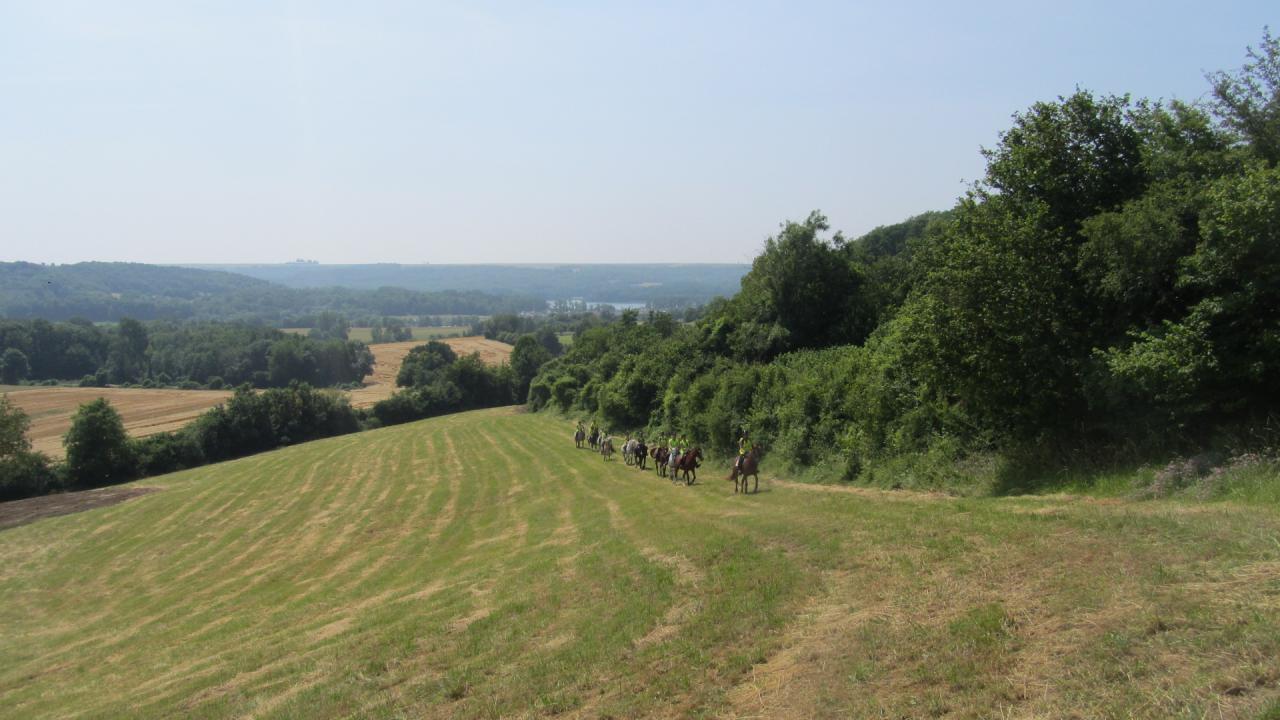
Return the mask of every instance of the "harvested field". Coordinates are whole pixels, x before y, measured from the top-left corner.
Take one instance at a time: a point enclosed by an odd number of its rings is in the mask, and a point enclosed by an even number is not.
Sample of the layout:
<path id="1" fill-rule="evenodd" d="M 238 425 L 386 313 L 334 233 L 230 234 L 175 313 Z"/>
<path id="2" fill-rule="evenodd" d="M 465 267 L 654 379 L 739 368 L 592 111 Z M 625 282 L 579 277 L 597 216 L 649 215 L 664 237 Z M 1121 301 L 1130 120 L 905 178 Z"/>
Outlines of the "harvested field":
<path id="1" fill-rule="evenodd" d="M 144 481 L 163 492 L 0 531 L 0 714 L 10 717 L 499 718 L 1271 718 L 1280 710 L 1280 516 L 1273 507 L 1150 501 L 1084 502 L 1055 498 L 959 499 L 912 493 L 817 491 L 765 477 L 759 495 L 736 496 L 713 461 L 705 465 L 698 484 L 686 488 L 572 446 L 570 423 L 556 417 L 498 409 L 459 414 L 306 444 Z"/>
<path id="2" fill-rule="evenodd" d="M 391 396 L 396 390 L 395 379 L 406 355 L 414 347 L 425 344 L 421 341 L 415 340 L 396 343 L 386 343 L 369 346 L 375 358 L 375 365 L 372 373 L 364 379 L 364 387 L 349 393 L 352 405 L 357 408 L 370 406 Z M 479 336 L 442 339 L 460 355 L 478 352 L 485 364 L 498 365 L 508 361 L 513 346 Z"/>
<path id="3" fill-rule="evenodd" d="M 412 339 L 421 342 L 433 339 L 462 337 L 470 330 L 469 326 L 415 326 L 410 328 Z M 348 333 L 348 338 L 352 340 L 358 340 L 368 344 L 372 344 L 372 327 L 350 327 Z M 282 331 L 295 334 L 306 335 L 310 332 L 310 328 L 282 328 Z"/>
<path id="4" fill-rule="evenodd" d="M 132 437 L 144 437 L 155 433 L 180 429 L 202 413 L 230 397 L 232 391 L 216 391 L 128 388 L 83 388 L 27 386 L 2 386 L 1 390 L 31 418 L 31 426 L 28 435 L 35 450 L 57 458 L 63 457 L 62 437 L 70 427 L 72 415 L 80 405 L 102 397 L 106 398 L 121 415 L 127 430 Z M 370 346 L 376 362 L 373 373 L 365 378 L 363 387 L 348 394 L 354 407 L 367 407 L 390 396 L 395 390 L 395 378 L 408 351 L 424 342 L 416 340 Z M 479 351 L 482 361 L 494 365 L 507 362 L 513 346 L 478 336 L 443 339 L 460 355 Z"/>
<path id="5" fill-rule="evenodd" d="M 134 437 L 144 437 L 158 432 L 177 430 L 205 411 L 231 396 L 230 391 L 210 391 L 163 389 L 41 387 L 35 386 L 6 392 L 10 399 L 30 417 L 31 425 L 28 434 L 34 449 L 56 458 L 63 457 L 62 437 L 71 426 L 71 418 L 79 406 L 101 397 L 106 398 L 121 415 L 127 431 Z"/>

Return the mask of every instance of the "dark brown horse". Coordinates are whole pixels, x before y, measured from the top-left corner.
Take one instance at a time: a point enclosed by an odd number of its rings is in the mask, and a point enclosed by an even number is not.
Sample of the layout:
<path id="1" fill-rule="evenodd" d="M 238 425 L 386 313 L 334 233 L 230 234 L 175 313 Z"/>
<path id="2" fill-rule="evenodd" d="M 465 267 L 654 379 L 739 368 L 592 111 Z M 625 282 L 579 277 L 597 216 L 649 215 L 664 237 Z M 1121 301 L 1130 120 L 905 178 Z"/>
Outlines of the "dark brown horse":
<path id="1" fill-rule="evenodd" d="M 696 469 L 701 466 L 702 454 L 701 447 L 696 447 L 687 451 L 679 457 L 678 463 L 672 470 L 672 481 L 676 482 L 676 472 L 682 473 L 682 479 L 686 485 L 693 485 L 696 481 Z"/>
<path id="2" fill-rule="evenodd" d="M 667 461 L 670 453 L 666 447 L 656 446 L 650 450 L 650 456 L 655 460 L 655 473 L 664 478 L 667 473 Z"/>
<path id="3" fill-rule="evenodd" d="M 733 464 L 729 478 L 735 485 L 735 492 L 747 493 L 747 480 L 749 476 L 754 478 L 754 488 L 752 492 L 758 492 L 758 485 L 759 481 L 758 470 L 759 452 L 758 448 L 753 447 L 740 461 Z"/>
<path id="4" fill-rule="evenodd" d="M 647 469 L 648 449 L 646 445 L 643 441 L 638 441 L 633 450 L 633 464 L 641 470 Z"/>
<path id="5" fill-rule="evenodd" d="M 582 448 L 586 435 L 585 431 L 580 428 L 575 431 L 574 438 L 575 444 L 577 448 Z"/>

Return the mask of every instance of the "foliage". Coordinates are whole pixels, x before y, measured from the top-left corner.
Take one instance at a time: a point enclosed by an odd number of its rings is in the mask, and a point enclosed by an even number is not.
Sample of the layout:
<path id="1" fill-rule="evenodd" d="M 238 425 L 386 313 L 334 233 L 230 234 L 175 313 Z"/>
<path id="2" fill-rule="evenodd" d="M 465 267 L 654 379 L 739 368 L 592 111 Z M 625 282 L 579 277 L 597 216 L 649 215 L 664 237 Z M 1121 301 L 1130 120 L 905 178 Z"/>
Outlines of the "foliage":
<path id="1" fill-rule="evenodd" d="M 72 417 L 72 424 L 64 439 L 66 454 L 65 470 L 69 483 L 83 487 L 96 487 L 129 481 L 137 477 L 137 465 L 133 447 L 125 431 L 121 417 L 105 398 L 99 398 L 81 406 Z"/>
<path id="2" fill-rule="evenodd" d="M 29 426 L 29 417 L 6 396 L 0 395 L 0 500 L 15 499 L 48 492 L 58 487 L 58 479 L 46 456 L 31 451 L 30 443 L 25 434 Z"/>
<path id="3" fill-rule="evenodd" d="M 146 324 L 126 317 L 113 327 L 100 327 L 81 320 L 53 323 L 43 320 L 24 321 L 18 320 L 0 321 L 0 346 L 7 357 L 18 351 L 28 358 L 30 380 L 78 380 L 83 386 L 149 382 L 156 387 L 188 383 L 209 386 L 216 377 L 223 385 L 249 382 L 260 387 L 272 386 L 283 387 L 296 380 L 326 387 L 359 381 L 372 370 L 372 355 L 362 343 L 337 339 L 315 340 L 248 323 L 186 322 L 153 321 Z"/>
<path id="4" fill-rule="evenodd" d="M 422 345 L 413 347 L 405 357 L 397 374 L 396 383 L 399 387 L 423 386 L 432 384 L 437 378 L 438 374 L 457 360 L 457 353 L 446 343 L 434 340 Z"/>
<path id="5" fill-rule="evenodd" d="M 564 356 L 546 364 L 530 384 L 529 405 L 594 416 L 611 428 L 684 433 L 716 452 L 729 453 L 738 430 L 747 429 L 777 461 L 799 466 L 830 466 L 841 477 L 869 480 L 895 468 L 929 487 L 958 482 L 946 468 L 974 467 L 997 488 L 1019 486 L 1005 476 L 1025 458 L 1069 457 L 1081 447 L 1178 449 L 1211 441 L 1216 428 L 1254 425 L 1280 403 L 1280 173 L 1270 144 L 1280 100 L 1280 47 L 1269 34 L 1239 74 L 1215 75 L 1216 114 L 1179 102 L 1164 104 L 1079 91 L 1017 114 L 995 148 L 984 150 L 988 171 L 952 208 L 846 240 L 816 212 L 770 237 L 734 297 L 710 303 L 699 322 L 662 333 L 626 314 L 619 322 L 582 331 Z"/>
<path id="6" fill-rule="evenodd" d="M 16 384 L 27 377 L 30 373 L 30 366 L 27 356 L 19 349 L 11 347 L 5 349 L 0 357 L 0 381 L 9 384 Z"/>

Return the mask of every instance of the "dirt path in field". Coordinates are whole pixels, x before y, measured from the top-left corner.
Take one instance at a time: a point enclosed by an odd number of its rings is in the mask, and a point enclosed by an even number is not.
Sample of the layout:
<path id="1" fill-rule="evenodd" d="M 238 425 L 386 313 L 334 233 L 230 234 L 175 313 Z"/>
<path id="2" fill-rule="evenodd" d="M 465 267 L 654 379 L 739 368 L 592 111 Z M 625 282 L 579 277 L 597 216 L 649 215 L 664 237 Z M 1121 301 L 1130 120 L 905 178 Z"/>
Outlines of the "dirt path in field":
<path id="1" fill-rule="evenodd" d="M 357 408 L 368 407 L 391 396 L 396 390 L 395 379 L 406 356 L 412 348 L 426 344 L 427 341 L 416 340 L 394 343 L 385 343 L 369 346 L 375 358 L 374 371 L 364 379 L 362 388 L 349 392 L 352 405 Z M 478 352 L 483 362 L 490 365 L 498 365 L 507 362 L 513 348 L 509 345 L 479 336 L 443 339 L 459 356 Z"/>
<path id="2" fill-rule="evenodd" d="M 161 432 L 179 429 L 202 413 L 231 396 L 230 391 L 210 391 L 163 389 L 117 388 L 30 387 L 6 393 L 11 400 L 29 416 L 31 423 L 28 433 L 34 450 L 59 458 L 63 457 L 62 437 L 70 429 L 72 416 L 79 406 L 101 397 L 106 398 L 121 415 L 127 432 L 134 437 L 143 437 Z"/>
<path id="3" fill-rule="evenodd" d="M 70 514 L 121 503 L 136 497 L 160 490 L 152 487 L 129 486 L 104 488 L 86 491 L 63 493 L 0 503 L 0 531 L 28 524 L 44 518 Z"/>

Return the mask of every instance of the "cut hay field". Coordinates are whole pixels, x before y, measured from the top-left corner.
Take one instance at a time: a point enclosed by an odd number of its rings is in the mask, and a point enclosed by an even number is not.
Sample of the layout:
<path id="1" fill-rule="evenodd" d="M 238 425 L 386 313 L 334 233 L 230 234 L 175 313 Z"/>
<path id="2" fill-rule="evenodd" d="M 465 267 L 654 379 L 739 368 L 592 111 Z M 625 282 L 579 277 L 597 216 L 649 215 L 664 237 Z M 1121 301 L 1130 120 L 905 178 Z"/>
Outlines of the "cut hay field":
<path id="1" fill-rule="evenodd" d="M 466 335 L 470 330 L 469 326 L 415 326 L 410 328 L 412 339 L 421 342 L 434 339 L 462 337 Z M 351 327 L 348 332 L 348 338 L 352 340 L 358 340 L 367 344 L 372 344 L 372 327 Z M 310 332 L 310 328 L 283 328 L 283 332 L 305 335 Z"/>
<path id="2" fill-rule="evenodd" d="M 144 437 L 158 432 L 177 430 L 205 411 L 231 396 L 229 391 L 211 391 L 131 388 L 88 388 L 24 386 L 6 389 L 5 394 L 30 417 L 31 424 L 28 434 L 34 450 L 59 458 L 64 455 L 62 436 L 70 429 L 72 416 L 80 405 L 104 397 L 121 413 L 127 431 L 134 437 Z"/>
<path id="3" fill-rule="evenodd" d="M 63 437 L 71 425 L 71 418 L 80 405 L 105 397 L 121 415 L 127 432 L 134 437 L 144 437 L 158 432 L 178 430 L 207 410 L 229 398 L 232 391 L 216 391 L 128 388 L 90 388 L 23 386 L 0 386 L 0 391 L 8 395 L 32 420 L 28 434 L 34 450 L 45 453 L 54 458 L 64 458 Z M 395 378 L 408 350 L 425 342 L 415 340 L 369 346 L 376 363 L 373 372 L 364 379 L 363 386 L 348 393 L 354 408 L 369 407 L 395 393 Z M 460 355 L 478 352 L 484 362 L 496 365 L 507 361 L 513 346 L 478 336 L 443 339 Z"/>
<path id="4" fill-rule="evenodd" d="M 157 490 L 119 504 L 0 530 L 0 706 L 7 717 L 493 718 L 498 717 L 1017 717 L 1252 717 L 1280 709 L 1280 517 L 1272 508 L 1051 498 L 985 500 L 826 488 L 766 479 L 758 496 L 736 496 L 708 467 L 700 484 L 686 489 L 572 447 L 565 421 L 503 409 L 462 414 L 297 446 L 139 483 Z"/>
<path id="5" fill-rule="evenodd" d="M 376 360 L 372 373 L 365 377 L 362 388 L 350 391 L 349 396 L 354 407 L 368 407 L 391 396 L 396 391 L 395 380 L 405 357 L 412 348 L 422 345 L 423 341 L 414 340 L 396 343 L 386 343 L 369 346 Z M 459 355 L 479 353 L 482 361 L 492 366 L 508 362 L 513 346 L 479 336 L 442 339 Z"/>

